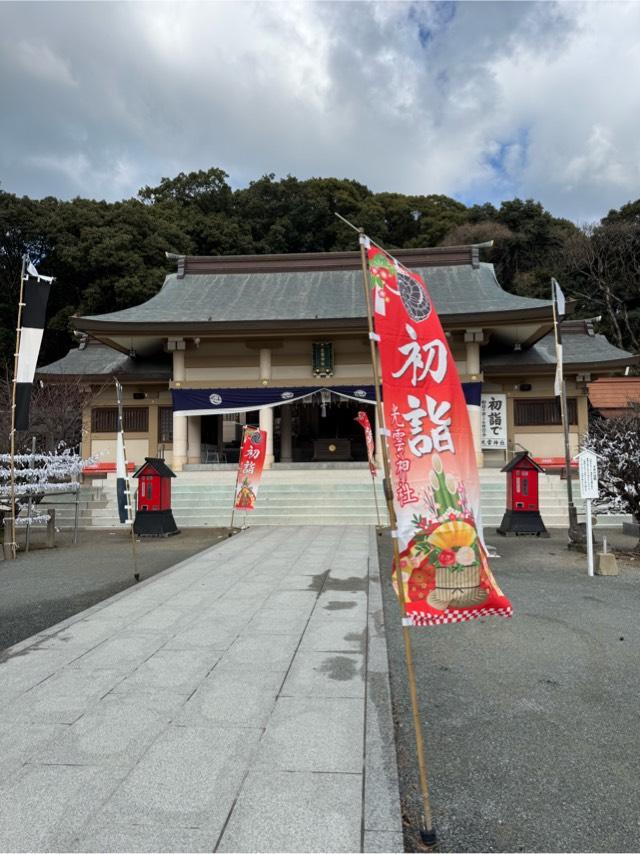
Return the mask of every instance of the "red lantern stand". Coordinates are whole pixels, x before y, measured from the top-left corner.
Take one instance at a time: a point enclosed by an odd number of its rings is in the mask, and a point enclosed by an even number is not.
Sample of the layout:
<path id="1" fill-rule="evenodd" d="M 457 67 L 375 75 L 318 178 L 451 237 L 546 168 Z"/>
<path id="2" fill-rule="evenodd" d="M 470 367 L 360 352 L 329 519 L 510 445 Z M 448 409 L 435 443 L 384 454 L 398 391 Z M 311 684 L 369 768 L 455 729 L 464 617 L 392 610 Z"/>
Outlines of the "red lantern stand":
<path id="1" fill-rule="evenodd" d="M 539 486 L 538 481 L 539 473 L 544 473 L 544 469 L 531 458 L 528 452 L 524 451 L 517 454 L 500 470 L 507 473 L 507 506 L 501 523 L 496 532 L 504 536 L 531 535 L 549 537 L 540 514 L 539 503 Z"/>
<path id="2" fill-rule="evenodd" d="M 139 536 L 169 536 L 180 533 L 176 525 L 171 508 L 171 479 L 176 476 L 161 459 L 153 458 L 145 458 L 145 462 L 134 472 L 133 477 L 139 480 L 137 493 L 136 514 L 133 529 L 135 534 Z"/>

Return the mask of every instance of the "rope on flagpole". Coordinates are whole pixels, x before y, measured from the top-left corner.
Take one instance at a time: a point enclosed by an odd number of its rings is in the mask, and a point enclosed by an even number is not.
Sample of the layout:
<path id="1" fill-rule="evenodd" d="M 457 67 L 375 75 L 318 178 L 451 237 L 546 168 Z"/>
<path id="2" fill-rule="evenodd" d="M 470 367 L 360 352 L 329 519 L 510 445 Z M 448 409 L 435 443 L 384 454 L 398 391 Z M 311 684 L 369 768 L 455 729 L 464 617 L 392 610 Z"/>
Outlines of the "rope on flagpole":
<path id="1" fill-rule="evenodd" d="M 403 624 L 402 628 L 417 755 L 420 787 L 423 809 L 421 836 L 423 843 L 430 847 L 436 844 L 436 833 L 433 823 L 428 782 L 424 740 L 420 715 L 411 638 L 409 628 Z M 375 346 L 372 310 L 369 282 L 368 261 L 365 249 L 365 237 L 364 230 L 354 226 L 338 214 L 336 215 L 360 234 L 360 250 L 369 332 L 370 351 L 374 380 L 377 413 L 380 424 L 384 425 L 377 352 Z M 390 468 L 386 438 L 381 436 L 382 457 L 385 479 L 385 495 L 392 534 L 394 562 L 398 583 L 399 598 L 403 619 L 406 613 L 406 599 L 400 564 L 398 537 L 393 535 L 397 530 L 397 521 L 390 488 Z"/>
<path id="2" fill-rule="evenodd" d="M 12 390 L 10 441 L 10 464 L 11 506 L 11 541 L 8 552 L 10 559 L 15 559 L 17 550 L 16 537 L 16 509 L 15 486 L 15 436 L 17 377 L 21 332 L 22 318 L 24 303 L 24 289 L 27 258 L 25 253 L 22 257 L 16 336 Z"/>

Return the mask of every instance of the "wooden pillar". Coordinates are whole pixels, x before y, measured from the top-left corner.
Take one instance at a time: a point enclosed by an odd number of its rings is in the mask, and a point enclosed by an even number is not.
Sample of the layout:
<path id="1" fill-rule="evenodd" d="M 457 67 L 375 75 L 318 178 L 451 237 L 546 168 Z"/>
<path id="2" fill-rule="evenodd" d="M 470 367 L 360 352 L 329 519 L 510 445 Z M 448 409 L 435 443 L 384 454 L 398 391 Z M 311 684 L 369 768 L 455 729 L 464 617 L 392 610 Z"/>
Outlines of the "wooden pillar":
<path id="1" fill-rule="evenodd" d="M 188 446 L 188 462 L 191 464 L 199 464 L 201 461 L 201 416 L 189 416 L 187 420 Z"/>
<path id="2" fill-rule="evenodd" d="M 475 382 L 482 382 L 480 358 L 480 345 L 484 339 L 483 330 L 472 328 L 465 331 L 464 337 L 466 352 L 466 372 L 468 380 Z M 478 468 L 483 468 L 484 460 L 481 444 L 481 408 L 477 406 L 467 406 Z"/>
<path id="3" fill-rule="evenodd" d="M 173 416 L 173 469 L 178 472 L 182 470 L 183 466 L 187 460 L 187 417 L 174 411 Z M 176 384 L 184 382 L 186 376 L 185 369 L 185 354 L 184 349 L 173 349 L 173 380 Z"/>
<path id="4" fill-rule="evenodd" d="M 265 469 L 271 468 L 274 461 L 273 446 L 273 429 L 274 423 L 273 408 L 269 407 L 264 407 L 260 409 L 260 428 L 267 431 L 267 444 L 265 461 L 264 466 Z M 259 372 L 260 380 L 263 385 L 269 385 L 272 375 L 272 369 L 271 348 L 261 348 L 259 358 Z"/>
<path id="5" fill-rule="evenodd" d="M 148 449 L 148 456 L 153 457 L 158 457 L 158 404 L 154 402 L 149 404 L 149 412 Z"/>
<path id="6" fill-rule="evenodd" d="M 261 430 L 267 430 L 267 441 L 264 468 L 268 469 L 272 467 L 274 461 L 273 446 L 273 430 L 274 420 L 272 407 L 262 407 L 259 411 L 259 425 Z"/>
<path id="7" fill-rule="evenodd" d="M 292 462 L 292 411 L 291 404 L 285 404 L 280 409 L 280 429 L 281 433 L 280 440 L 280 462 Z"/>

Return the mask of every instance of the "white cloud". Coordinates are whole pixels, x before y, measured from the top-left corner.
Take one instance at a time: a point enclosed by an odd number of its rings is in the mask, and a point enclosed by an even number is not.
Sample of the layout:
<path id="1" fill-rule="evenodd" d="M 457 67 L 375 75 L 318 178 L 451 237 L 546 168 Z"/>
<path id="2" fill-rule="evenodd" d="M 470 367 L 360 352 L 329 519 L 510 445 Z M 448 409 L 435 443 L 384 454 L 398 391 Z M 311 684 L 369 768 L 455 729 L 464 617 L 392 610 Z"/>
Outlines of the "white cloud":
<path id="1" fill-rule="evenodd" d="M 239 185 L 264 173 L 353 177 L 374 189 L 416 193 L 444 193 L 480 202 L 519 195 L 537 198 L 556 214 L 582 219 L 598 216 L 640 194 L 640 149 L 636 125 L 640 104 L 640 3 L 351 3 L 149 2 L 129 4 L 0 4 L 0 73 L 3 79 L 0 108 L 5 119 L 0 135 L 0 179 L 4 188 L 20 192 L 120 196 L 182 170 L 222 166 Z"/>
<path id="2" fill-rule="evenodd" d="M 74 87 L 78 85 L 67 62 L 42 42 L 36 43 L 26 40 L 21 40 L 15 45 L 14 58 L 17 66 L 30 76 L 54 84 Z"/>

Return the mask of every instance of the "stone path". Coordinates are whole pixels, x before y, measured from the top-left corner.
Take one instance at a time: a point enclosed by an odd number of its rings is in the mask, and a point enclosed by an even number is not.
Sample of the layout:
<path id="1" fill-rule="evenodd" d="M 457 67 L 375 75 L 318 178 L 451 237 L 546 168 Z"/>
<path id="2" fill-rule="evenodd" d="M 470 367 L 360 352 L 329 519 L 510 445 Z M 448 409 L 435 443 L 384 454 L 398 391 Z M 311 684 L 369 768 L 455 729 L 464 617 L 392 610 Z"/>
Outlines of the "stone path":
<path id="1" fill-rule="evenodd" d="M 253 528 L 8 650 L 0 658 L 0 851 L 403 851 L 375 532 L 370 527 Z"/>

